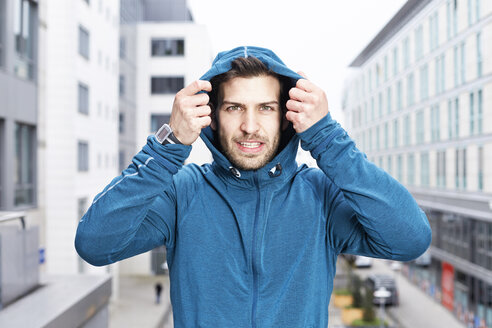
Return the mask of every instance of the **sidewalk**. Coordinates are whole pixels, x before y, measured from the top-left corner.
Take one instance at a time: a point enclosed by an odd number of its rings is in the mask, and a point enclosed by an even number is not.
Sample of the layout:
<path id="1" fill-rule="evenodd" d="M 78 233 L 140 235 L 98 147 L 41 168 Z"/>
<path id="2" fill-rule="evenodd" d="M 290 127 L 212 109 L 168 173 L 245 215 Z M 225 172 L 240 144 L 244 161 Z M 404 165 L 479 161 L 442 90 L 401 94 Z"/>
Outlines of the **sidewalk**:
<path id="1" fill-rule="evenodd" d="M 172 314 L 169 293 L 169 278 L 166 274 L 159 276 L 121 276 L 119 282 L 120 287 L 119 290 L 119 299 L 110 301 L 109 310 L 110 313 L 109 322 L 109 328 L 131 327 L 148 328 L 172 328 Z M 155 291 L 154 287 L 156 282 L 160 282 L 163 287 L 160 304 L 155 304 Z"/>

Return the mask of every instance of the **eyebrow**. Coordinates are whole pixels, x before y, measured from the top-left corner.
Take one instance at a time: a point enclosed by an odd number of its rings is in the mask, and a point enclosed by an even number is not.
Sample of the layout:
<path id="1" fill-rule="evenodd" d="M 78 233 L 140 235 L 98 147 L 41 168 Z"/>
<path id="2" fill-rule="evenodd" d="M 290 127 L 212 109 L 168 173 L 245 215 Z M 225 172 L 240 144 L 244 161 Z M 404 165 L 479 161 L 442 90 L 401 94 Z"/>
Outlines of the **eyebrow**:
<path id="1" fill-rule="evenodd" d="M 225 100 L 221 103 L 224 104 L 229 104 L 233 105 L 242 106 L 244 107 L 244 104 L 236 102 Z M 263 102 L 258 105 L 269 105 L 274 104 L 278 105 L 279 104 L 278 101 L 273 100 L 271 101 Z"/>

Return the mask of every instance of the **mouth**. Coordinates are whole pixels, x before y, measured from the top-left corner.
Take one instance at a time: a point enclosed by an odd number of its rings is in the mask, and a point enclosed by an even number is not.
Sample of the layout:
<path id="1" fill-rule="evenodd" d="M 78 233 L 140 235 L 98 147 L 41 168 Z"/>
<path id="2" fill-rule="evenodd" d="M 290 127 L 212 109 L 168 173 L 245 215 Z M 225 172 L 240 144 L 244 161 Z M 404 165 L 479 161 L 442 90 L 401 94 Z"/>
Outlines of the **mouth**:
<path id="1" fill-rule="evenodd" d="M 240 151 L 247 153 L 257 153 L 262 151 L 264 147 L 265 143 L 258 141 L 237 141 L 236 144 Z"/>

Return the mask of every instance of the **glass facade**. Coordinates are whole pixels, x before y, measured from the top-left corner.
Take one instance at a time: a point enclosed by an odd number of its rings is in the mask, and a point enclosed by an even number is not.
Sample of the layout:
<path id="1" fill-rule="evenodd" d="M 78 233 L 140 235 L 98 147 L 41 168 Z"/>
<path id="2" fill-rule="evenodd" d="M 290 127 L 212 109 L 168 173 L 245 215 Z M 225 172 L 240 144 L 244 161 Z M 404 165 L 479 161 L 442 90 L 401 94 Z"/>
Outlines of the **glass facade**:
<path id="1" fill-rule="evenodd" d="M 35 146 L 36 140 L 34 127 L 26 124 L 16 123 L 15 126 L 15 156 L 14 175 L 15 193 L 14 204 L 15 206 L 26 205 L 34 205 L 34 185 L 35 153 L 36 149 Z"/>
<path id="2" fill-rule="evenodd" d="M 34 1 L 24 0 L 14 0 L 14 30 L 16 55 L 15 59 L 14 68 L 15 74 L 19 77 L 32 80 L 34 77 L 35 70 L 34 66 L 35 40 L 37 28 L 36 23 L 37 19 L 36 8 L 36 4 Z"/>

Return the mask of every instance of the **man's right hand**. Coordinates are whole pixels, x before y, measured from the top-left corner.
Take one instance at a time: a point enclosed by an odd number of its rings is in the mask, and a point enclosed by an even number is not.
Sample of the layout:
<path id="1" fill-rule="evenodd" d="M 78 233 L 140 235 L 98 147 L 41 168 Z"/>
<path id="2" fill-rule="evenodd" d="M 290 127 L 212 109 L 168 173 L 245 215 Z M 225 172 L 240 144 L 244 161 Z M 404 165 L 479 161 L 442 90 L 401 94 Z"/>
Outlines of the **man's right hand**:
<path id="1" fill-rule="evenodd" d="M 209 96 L 205 93 L 196 94 L 201 91 L 211 92 L 212 88 L 210 81 L 197 80 L 179 91 L 176 95 L 174 101 L 169 125 L 172 129 L 175 136 L 182 144 L 190 145 L 197 139 L 200 134 L 202 129 L 211 124 L 211 109 L 208 105 L 209 101 Z"/>

